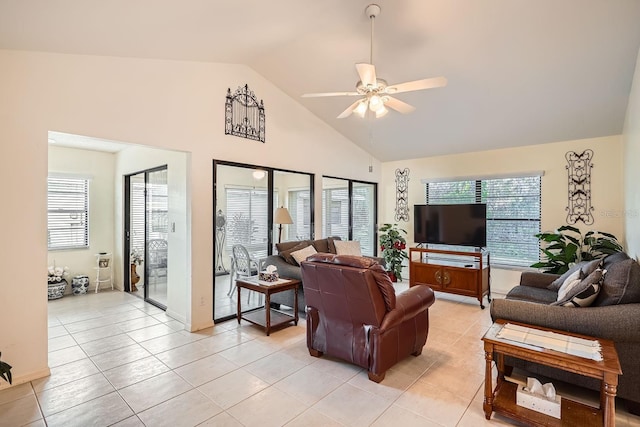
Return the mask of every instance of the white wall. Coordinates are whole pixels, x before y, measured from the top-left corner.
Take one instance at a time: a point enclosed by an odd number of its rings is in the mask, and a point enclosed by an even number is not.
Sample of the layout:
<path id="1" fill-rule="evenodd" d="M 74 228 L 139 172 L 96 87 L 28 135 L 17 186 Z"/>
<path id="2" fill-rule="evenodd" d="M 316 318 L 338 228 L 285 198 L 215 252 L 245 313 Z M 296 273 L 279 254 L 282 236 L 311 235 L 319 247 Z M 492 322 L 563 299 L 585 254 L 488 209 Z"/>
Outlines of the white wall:
<path id="1" fill-rule="evenodd" d="M 321 174 L 378 182 L 380 177 L 380 163 L 374 161 L 373 173 L 368 173 L 369 155 L 329 127 L 248 67 L 224 64 L 55 54 L 0 50 L 0 149 L 4 162 L 0 175 L 4 183 L 21 183 L 3 188 L 4 205 L 20 208 L 4 210 L 3 217 L 6 227 L 0 257 L 0 269 L 20 273 L 21 286 L 5 280 L 0 286 L 0 300 L 4 302 L 0 315 L 0 346 L 3 358 L 13 365 L 15 378 L 18 383 L 47 373 L 47 301 L 42 278 L 47 265 L 46 216 L 47 134 L 49 130 L 145 145 L 191 153 L 187 174 L 188 193 L 191 198 L 191 292 L 184 312 L 190 314 L 191 330 L 212 325 L 213 242 L 212 158 L 316 173 L 316 188 L 321 188 Z M 224 134 L 224 104 L 227 87 L 233 90 L 246 83 L 264 101 L 266 112 L 266 144 Z M 316 192 L 316 212 L 320 212 L 321 194 Z"/>
<path id="2" fill-rule="evenodd" d="M 593 213 L 596 222 L 590 226 L 585 226 L 581 223 L 573 225 L 583 230 L 597 230 L 609 232 L 624 240 L 624 221 L 621 214 L 624 209 L 622 189 L 622 145 L 620 136 L 606 137 L 479 152 L 383 163 L 381 222 L 394 222 L 395 198 L 395 169 L 410 168 L 410 175 L 408 201 L 411 210 L 409 223 L 399 223 L 408 231 L 408 241 L 413 241 L 413 205 L 425 203 L 425 187 L 420 180 L 424 178 L 445 178 L 468 177 L 495 174 L 505 174 L 532 171 L 544 171 L 542 182 L 541 231 L 552 230 L 566 223 L 566 211 L 568 195 L 565 153 L 569 151 L 581 152 L 586 149 L 594 150 L 592 177 L 592 205 L 595 209 Z M 492 290 L 503 293 L 519 283 L 520 271 L 492 268 Z"/>
<path id="3" fill-rule="evenodd" d="M 624 190 L 625 198 L 625 223 L 626 227 L 625 232 L 628 251 L 630 256 L 640 259 L 640 168 L 637 161 L 640 160 L 640 53 L 639 53 L 629 100 L 623 137 L 624 141 L 624 168 L 625 174 L 624 178 L 625 184 Z"/>
<path id="4" fill-rule="evenodd" d="M 71 294 L 71 278 L 76 275 L 88 275 L 90 280 L 90 290 L 95 290 L 96 268 L 96 254 L 100 252 L 114 252 L 114 188 L 113 184 L 114 174 L 115 156 L 111 153 L 60 147 L 50 144 L 49 148 L 48 165 L 49 173 L 59 173 L 89 177 L 89 249 L 57 250 L 48 252 L 48 265 L 65 266 L 69 267 L 68 284 L 65 294 Z M 114 275 L 116 285 L 122 282 Z M 106 286 L 103 282 L 102 287 Z"/>

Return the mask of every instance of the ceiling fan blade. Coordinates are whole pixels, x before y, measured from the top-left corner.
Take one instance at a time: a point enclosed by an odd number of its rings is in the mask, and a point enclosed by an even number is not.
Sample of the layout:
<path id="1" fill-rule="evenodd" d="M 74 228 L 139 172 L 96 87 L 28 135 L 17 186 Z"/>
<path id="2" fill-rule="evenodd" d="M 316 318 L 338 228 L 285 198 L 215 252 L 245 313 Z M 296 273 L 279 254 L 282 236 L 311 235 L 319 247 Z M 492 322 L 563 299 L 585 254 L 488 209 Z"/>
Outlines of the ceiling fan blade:
<path id="1" fill-rule="evenodd" d="M 406 114 L 410 113 L 415 111 L 415 107 L 412 106 L 398 99 L 389 96 L 385 96 L 384 103 L 385 106 L 393 109 L 401 113 Z"/>
<path id="2" fill-rule="evenodd" d="M 358 105 L 362 100 L 358 100 L 352 104 L 339 115 L 337 117 L 338 119 L 345 118 L 351 115 L 354 111 Z"/>
<path id="3" fill-rule="evenodd" d="M 314 97 L 322 97 L 343 96 L 356 96 L 360 95 L 359 93 L 355 92 L 328 92 L 324 93 L 310 93 L 301 95 L 301 97 L 307 98 Z"/>
<path id="4" fill-rule="evenodd" d="M 392 85 L 387 86 L 384 92 L 391 94 L 420 90 L 442 87 L 446 86 L 448 80 L 444 77 L 438 77 L 434 78 L 431 78 L 413 81 Z"/>
<path id="5" fill-rule="evenodd" d="M 374 64 L 362 63 L 357 63 L 356 67 L 360 80 L 365 87 L 370 86 L 377 87 L 377 80 L 375 68 Z"/>

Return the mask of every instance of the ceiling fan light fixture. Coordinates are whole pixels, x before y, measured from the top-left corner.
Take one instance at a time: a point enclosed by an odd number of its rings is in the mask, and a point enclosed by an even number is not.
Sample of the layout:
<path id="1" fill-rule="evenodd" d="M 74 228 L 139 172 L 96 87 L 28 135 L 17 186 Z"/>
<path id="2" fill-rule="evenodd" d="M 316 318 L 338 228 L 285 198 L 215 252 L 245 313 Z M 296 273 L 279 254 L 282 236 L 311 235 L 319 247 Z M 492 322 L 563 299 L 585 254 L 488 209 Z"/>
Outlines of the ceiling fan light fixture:
<path id="1" fill-rule="evenodd" d="M 380 118 L 385 116 L 388 113 L 388 109 L 383 105 L 382 105 L 375 111 L 376 117 L 376 118 Z"/>
<path id="2" fill-rule="evenodd" d="M 369 107 L 371 111 L 377 112 L 381 105 L 384 108 L 383 102 L 380 96 L 376 94 L 377 95 L 372 95 L 369 99 Z"/>
<path id="3" fill-rule="evenodd" d="M 361 100 L 357 106 L 354 111 L 356 114 L 362 118 L 364 118 L 367 108 L 367 104 L 366 100 Z"/>

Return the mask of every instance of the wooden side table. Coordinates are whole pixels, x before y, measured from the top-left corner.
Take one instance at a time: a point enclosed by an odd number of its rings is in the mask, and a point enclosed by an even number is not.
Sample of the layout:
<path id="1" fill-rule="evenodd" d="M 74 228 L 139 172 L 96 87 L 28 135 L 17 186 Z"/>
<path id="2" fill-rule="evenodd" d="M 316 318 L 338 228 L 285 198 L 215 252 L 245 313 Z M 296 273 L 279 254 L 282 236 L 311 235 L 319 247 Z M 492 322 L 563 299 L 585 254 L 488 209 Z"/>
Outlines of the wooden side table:
<path id="1" fill-rule="evenodd" d="M 615 427 L 615 398 L 617 391 L 618 375 L 622 374 L 617 353 L 613 341 L 513 322 L 498 319 L 483 337 L 486 363 L 485 378 L 485 394 L 483 407 L 486 419 L 490 419 L 493 411 L 513 419 L 533 426 L 553 426 L 570 425 Z M 601 380 L 602 382 L 600 401 L 600 407 L 596 408 L 562 397 L 561 406 L 561 420 L 517 405 L 516 400 L 517 385 L 506 380 L 505 375 L 504 355 L 515 357 Z M 597 341 L 601 344 L 603 360 L 598 361 L 536 346 L 500 338 L 497 335 L 506 323 L 522 326 L 540 331 L 549 331 L 568 337 L 574 337 Z M 495 353 L 498 372 L 495 390 L 492 386 L 492 362 Z"/>
<path id="2" fill-rule="evenodd" d="M 259 326 L 262 326 L 266 331 L 266 335 L 269 336 L 271 331 L 274 327 L 292 322 L 297 326 L 299 318 L 297 309 L 298 305 L 298 289 L 301 282 L 298 280 L 281 278 L 278 282 L 271 284 L 264 282 L 258 280 L 258 276 L 240 278 L 236 280 L 237 295 L 237 319 L 239 324 L 242 319 Z M 242 313 L 241 304 L 241 290 L 243 288 L 264 294 L 265 296 L 265 306 L 261 309 L 251 311 L 247 313 Z M 270 307 L 270 296 L 275 293 L 291 290 L 294 292 L 294 300 L 293 315 L 274 309 Z"/>

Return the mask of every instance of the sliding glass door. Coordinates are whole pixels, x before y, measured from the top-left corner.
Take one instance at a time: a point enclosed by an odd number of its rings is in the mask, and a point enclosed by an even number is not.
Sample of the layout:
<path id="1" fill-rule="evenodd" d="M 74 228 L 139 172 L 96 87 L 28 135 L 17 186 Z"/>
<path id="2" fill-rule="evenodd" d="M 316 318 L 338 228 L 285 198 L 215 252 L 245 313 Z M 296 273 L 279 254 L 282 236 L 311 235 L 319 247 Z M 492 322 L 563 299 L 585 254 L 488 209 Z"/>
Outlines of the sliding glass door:
<path id="1" fill-rule="evenodd" d="M 313 175 L 309 174 L 228 162 L 214 161 L 214 261 L 215 280 L 214 287 L 214 321 L 220 321 L 233 318 L 237 315 L 237 292 L 234 281 L 239 277 L 248 274 L 256 274 L 267 256 L 275 252 L 275 245 L 279 240 L 284 241 L 311 239 L 313 235 Z M 250 291 L 242 291 L 242 312 L 258 309 L 264 305 L 264 299 Z M 234 268 L 234 258 L 239 251 L 247 253 L 252 262 L 251 270 L 247 272 Z M 277 208 L 287 213 L 283 217 L 274 214 Z"/>
<path id="2" fill-rule="evenodd" d="M 168 202 L 168 187 L 167 166 L 156 168 L 125 176 L 125 243 L 124 248 L 126 261 L 124 266 L 126 290 L 161 308 L 166 309 L 167 302 L 168 278 L 168 235 L 169 231 L 168 220 L 169 207 Z"/>
<path id="3" fill-rule="evenodd" d="M 323 237 L 338 236 L 345 240 L 356 240 L 360 242 L 362 254 L 372 256 L 377 254 L 377 184 L 331 177 L 323 177 L 322 202 L 322 231 Z"/>

